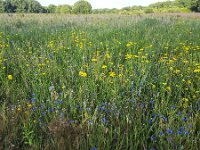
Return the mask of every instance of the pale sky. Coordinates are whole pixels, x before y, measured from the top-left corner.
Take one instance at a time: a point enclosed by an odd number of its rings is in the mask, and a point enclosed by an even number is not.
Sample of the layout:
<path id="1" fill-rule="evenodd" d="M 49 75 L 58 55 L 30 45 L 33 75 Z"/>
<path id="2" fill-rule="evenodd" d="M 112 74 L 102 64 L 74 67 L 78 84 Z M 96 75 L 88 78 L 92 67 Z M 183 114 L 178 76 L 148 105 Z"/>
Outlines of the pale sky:
<path id="1" fill-rule="evenodd" d="M 147 6 L 152 3 L 160 1 L 160 2 L 163 1 L 167 1 L 165 0 L 88 0 L 88 2 L 90 2 L 93 8 L 93 9 L 98 8 L 121 8 L 129 6 L 138 5 Z M 48 6 L 50 4 L 58 5 L 62 4 L 66 4 L 73 5 L 74 3 L 78 1 L 79 0 L 36 0 L 41 3 L 40 4 L 44 6 Z"/>

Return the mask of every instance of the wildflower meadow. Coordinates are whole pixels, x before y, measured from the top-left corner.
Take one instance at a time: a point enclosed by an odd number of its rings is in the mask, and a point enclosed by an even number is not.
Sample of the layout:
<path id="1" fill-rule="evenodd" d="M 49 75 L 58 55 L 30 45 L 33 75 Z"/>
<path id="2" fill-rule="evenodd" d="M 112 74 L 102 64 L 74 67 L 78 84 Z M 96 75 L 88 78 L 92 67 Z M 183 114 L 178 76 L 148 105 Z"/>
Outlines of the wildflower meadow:
<path id="1" fill-rule="evenodd" d="M 200 19 L 198 15 L 185 16 L 181 14 L 167 14 L 155 15 L 151 14 L 141 15 L 89 15 L 23 14 L 0 14 L 0 149 L 11 150 L 37 150 L 41 149 L 48 150 L 138 150 L 162 150 L 175 149 L 198 150 L 200 143 Z"/>

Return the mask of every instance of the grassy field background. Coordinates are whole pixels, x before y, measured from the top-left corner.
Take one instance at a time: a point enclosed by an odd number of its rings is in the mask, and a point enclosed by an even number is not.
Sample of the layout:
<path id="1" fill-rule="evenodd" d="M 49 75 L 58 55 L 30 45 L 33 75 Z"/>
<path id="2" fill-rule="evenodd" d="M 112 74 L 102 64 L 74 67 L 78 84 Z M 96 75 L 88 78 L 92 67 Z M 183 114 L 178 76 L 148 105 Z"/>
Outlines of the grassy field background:
<path id="1" fill-rule="evenodd" d="M 0 18 L 0 143 L 0 149 L 83 149 L 87 150 L 142 149 L 198 149 L 200 136 L 200 31 L 200 20 L 198 14 L 185 14 L 125 15 L 74 15 L 30 14 L 26 15 L 20 14 L 10 15 L 1 13 Z"/>

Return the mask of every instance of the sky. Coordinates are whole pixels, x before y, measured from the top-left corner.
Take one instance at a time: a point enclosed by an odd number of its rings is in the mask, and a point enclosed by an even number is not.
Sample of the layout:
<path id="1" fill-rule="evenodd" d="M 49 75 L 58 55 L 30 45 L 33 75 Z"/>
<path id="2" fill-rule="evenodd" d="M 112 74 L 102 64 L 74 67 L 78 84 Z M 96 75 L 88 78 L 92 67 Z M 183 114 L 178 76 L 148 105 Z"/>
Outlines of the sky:
<path id="1" fill-rule="evenodd" d="M 167 1 L 165 0 L 88 0 L 86 1 L 90 2 L 93 8 L 93 9 L 100 8 L 121 8 L 129 6 L 137 5 L 148 6 L 148 5 L 156 2 Z M 74 3 L 78 1 L 79 0 L 36 0 L 43 6 L 48 6 L 50 4 L 58 5 L 65 4 L 73 5 Z"/>

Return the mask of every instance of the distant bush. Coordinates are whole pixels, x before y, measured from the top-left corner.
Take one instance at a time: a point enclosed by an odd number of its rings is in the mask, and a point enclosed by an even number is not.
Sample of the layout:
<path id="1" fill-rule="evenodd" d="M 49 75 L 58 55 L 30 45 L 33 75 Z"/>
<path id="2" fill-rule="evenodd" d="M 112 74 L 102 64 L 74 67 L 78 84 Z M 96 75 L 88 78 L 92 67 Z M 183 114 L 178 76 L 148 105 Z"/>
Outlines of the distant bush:
<path id="1" fill-rule="evenodd" d="M 154 10 L 151 8 L 147 8 L 143 11 L 146 13 L 154 13 Z"/>

